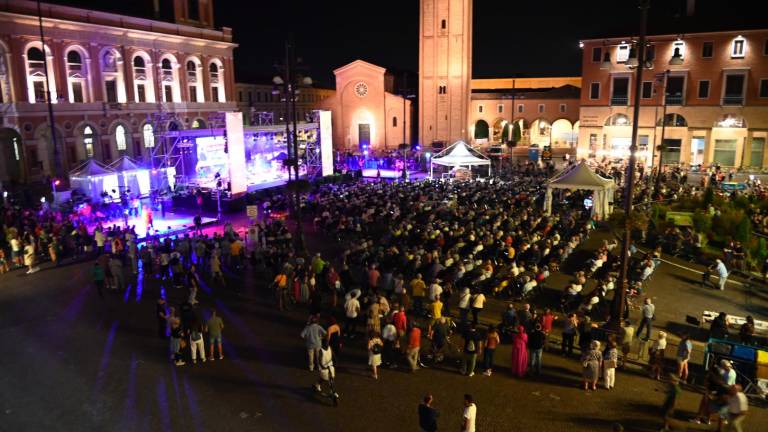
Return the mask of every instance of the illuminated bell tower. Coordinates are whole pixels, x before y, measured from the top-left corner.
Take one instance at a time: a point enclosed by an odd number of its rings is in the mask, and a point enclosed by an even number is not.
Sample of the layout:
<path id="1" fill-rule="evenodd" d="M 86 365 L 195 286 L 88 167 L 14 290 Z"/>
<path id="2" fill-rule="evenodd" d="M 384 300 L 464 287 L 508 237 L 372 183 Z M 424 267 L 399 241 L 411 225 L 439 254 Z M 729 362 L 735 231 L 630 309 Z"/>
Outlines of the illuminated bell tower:
<path id="1" fill-rule="evenodd" d="M 447 146 L 458 140 L 468 141 L 469 137 L 468 123 L 469 117 L 472 50 L 472 0 L 420 0 L 419 96 L 419 142 L 423 145 L 429 145 L 435 141 L 444 141 Z"/>

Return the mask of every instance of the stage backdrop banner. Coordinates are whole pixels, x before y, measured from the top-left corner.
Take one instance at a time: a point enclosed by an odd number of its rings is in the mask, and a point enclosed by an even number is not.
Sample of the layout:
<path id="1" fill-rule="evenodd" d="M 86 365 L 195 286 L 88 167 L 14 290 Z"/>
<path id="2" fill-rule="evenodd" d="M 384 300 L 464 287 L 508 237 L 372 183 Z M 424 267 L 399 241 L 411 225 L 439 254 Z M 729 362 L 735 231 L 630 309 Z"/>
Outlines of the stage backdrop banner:
<path id="1" fill-rule="evenodd" d="M 321 162 L 322 168 L 322 176 L 328 176 L 334 173 L 333 159 L 332 124 L 331 111 L 319 110 L 319 117 L 320 139 Z"/>
<path id="2" fill-rule="evenodd" d="M 247 192 L 247 173 L 245 157 L 245 152 L 242 113 L 238 112 L 226 112 L 227 143 L 229 158 L 229 176 L 231 187 L 231 194 L 238 195 Z"/>

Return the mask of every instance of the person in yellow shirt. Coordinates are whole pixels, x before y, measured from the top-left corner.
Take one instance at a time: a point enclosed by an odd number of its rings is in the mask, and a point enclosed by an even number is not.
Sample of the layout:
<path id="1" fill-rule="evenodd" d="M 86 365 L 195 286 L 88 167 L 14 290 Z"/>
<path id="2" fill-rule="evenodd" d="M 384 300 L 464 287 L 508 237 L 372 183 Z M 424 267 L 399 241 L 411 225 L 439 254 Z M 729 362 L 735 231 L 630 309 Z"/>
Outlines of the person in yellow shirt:
<path id="1" fill-rule="evenodd" d="M 417 313 L 421 313 L 423 310 L 423 301 L 426 295 L 426 286 L 420 273 L 410 282 L 411 296 L 413 299 L 414 311 Z"/>
<path id="2" fill-rule="evenodd" d="M 273 282 L 279 310 L 282 311 L 285 309 L 285 303 L 287 299 L 287 284 L 288 280 L 287 276 L 284 272 L 280 272 L 275 278 Z"/>
<path id="3" fill-rule="evenodd" d="M 230 246 L 230 253 L 232 262 L 235 268 L 241 268 L 241 255 L 243 247 L 243 244 L 237 236 Z"/>
<path id="4" fill-rule="evenodd" d="M 428 331 L 431 335 L 431 330 L 435 323 L 439 321 L 442 316 L 443 304 L 438 296 L 429 306 L 429 311 L 431 315 L 431 318 Z"/>

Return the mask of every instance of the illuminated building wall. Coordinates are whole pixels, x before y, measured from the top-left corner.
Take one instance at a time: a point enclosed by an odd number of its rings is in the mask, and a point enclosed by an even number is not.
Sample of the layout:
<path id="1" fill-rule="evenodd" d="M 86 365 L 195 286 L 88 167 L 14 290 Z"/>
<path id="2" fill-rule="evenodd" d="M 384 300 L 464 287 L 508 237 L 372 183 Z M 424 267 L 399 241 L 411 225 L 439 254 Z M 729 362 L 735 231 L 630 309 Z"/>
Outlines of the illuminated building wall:
<path id="1" fill-rule="evenodd" d="M 147 119 L 153 113 L 160 111 L 177 113 L 178 129 L 206 126 L 209 113 L 235 110 L 232 32 L 229 28 L 213 29 L 212 0 L 200 0 L 198 11 L 188 11 L 191 2 L 174 0 L 173 16 L 167 17 L 169 22 L 42 3 L 42 10 L 45 44 L 40 43 L 36 2 L 24 0 L 0 2 L 0 105 L 4 106 L 1 126 L 14 133 L 0 133 L 0 151 L 6 147 L 5 139 L 20 138 L 22 143 L 19 165 L 24 173 L 17 180 L 41 180 L 54 171 L 54 155 L 47 115 L 45 72 L 42 60 L 47 59 L 60 155 L 64 174 L 90 157 L 108 163 L 123 155 L 147 161 L 155 144 L 153 126 Z M 152 16 L 151 7 L 146 14 Z"/>
<path id="2" fill-rule="evenodd" d="M 336 91 L 334 95 L 323 100 L 320 104 L 320 108 L 332 111 L 333 135 L 334 150 L 356 153 L 362 153 L 365 149 L 379 151 L 396 150 L 403 141 L 403 127 L 406 127 L 406 142 L 410 142 L 411 102 L 386 91 L 385 76 L 385 69 L 361 60 L 357 60 L 334 71 L 336 78 Z M 404 113 L 407 113 L 408 124 L 404 125 Z"/>
<path id="3" fill-rule="evenodd" d="M 448 144 L 469 138 L 469 125 L 470 85 L 472 70 L 472 0 L 420 0 L 419 85 L 419 142 L 426 146 L 435 141 L 441 141 Z"/>
<path id="4" fill-rule="evenodd" d="M 768 35 L 768 29 L 738 32 L 721 32 L 649 36 L 650 69 L 644 69 L 640 100 L 641 105 L 638 138 L 638 158 L 650 166 L 652 149 L 661 143 L 663 109 L 666 104 L 663 164 L 693 165 L 717 163 L 725 167 L 746 167 L 759 170 L 768 165 Z M 627 155 L 631 136 L 632 107 L 637 96 L 634 92 L 635 71 L 629 59 L 635 37 L 583 40 L 582 81 L 578 157 L 623 157 Z M 653 164 L 659 164 L 657 152 Z"/>

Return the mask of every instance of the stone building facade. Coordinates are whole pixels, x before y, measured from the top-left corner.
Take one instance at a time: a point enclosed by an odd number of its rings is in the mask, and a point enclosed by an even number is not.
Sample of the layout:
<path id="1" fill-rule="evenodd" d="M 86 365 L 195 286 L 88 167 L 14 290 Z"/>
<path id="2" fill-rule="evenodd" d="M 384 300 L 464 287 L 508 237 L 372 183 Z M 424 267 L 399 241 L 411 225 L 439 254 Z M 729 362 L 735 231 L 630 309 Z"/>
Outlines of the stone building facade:
<path id="1" fill-rule="evenodd" d="M 739 167 L 752 170 L 761 170 L 768 165 L 766 142 L 768 135 L 768 30 L 739 31 L 650 36 L 647 45 L 650 58 L 643 71 L 640 98 L 641 105 L 638 138 L 638 158 L 648 164 L 658 164 L 660 153 L 663 164 L 702 165 L 718 164 L 724 167 Z M 637 96 L 634 91 L 636 50 L 636 38 L 629 36 L 622 38 L 583 40 L 582 86 L 578 153 L 579 157 L 622 158 L 628 154 L 631 137 L 632 107 Z"/>
<path id="2" fill-rule="evenodd" d="M 233 43 L 231 29 L 213 29 L 212 0 L 188 1 L 172 0 L 174 23 L 49 4 L 41 4 L 44 45 L 41 40 L 36 1 L 19 0 L 0 3 L 0 154 L 0 181 L 35 181 L 52 175 L 65 176 L 69 170 L 90 157 L 108 163 L 123 155 L 145 160 L 150 157 L 158 129 L 205 127 L 209 113 L 235 110 L 234 93 Z M 48 117 L 46 82 L 49 82 L 59 156 L 57 164 Z M 174 113 L 165 125 L 152 123 L 152 113 Z"/>

